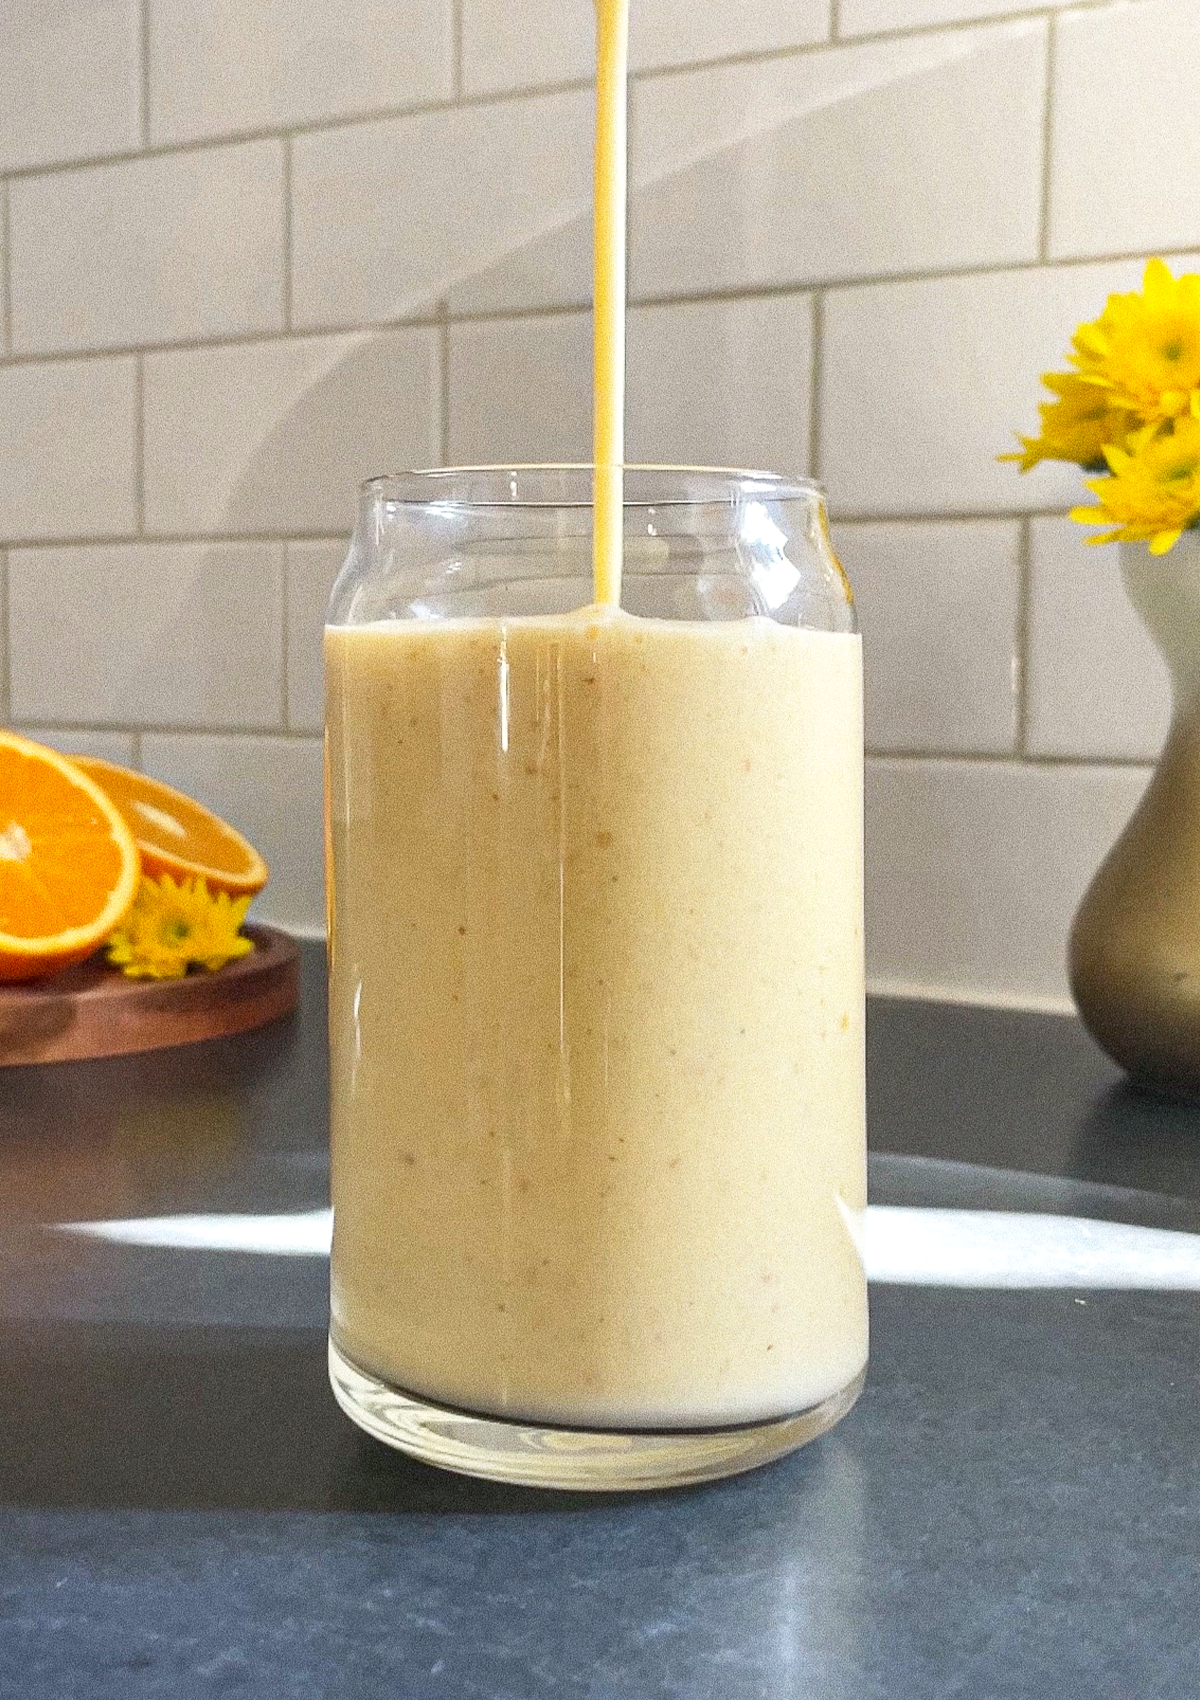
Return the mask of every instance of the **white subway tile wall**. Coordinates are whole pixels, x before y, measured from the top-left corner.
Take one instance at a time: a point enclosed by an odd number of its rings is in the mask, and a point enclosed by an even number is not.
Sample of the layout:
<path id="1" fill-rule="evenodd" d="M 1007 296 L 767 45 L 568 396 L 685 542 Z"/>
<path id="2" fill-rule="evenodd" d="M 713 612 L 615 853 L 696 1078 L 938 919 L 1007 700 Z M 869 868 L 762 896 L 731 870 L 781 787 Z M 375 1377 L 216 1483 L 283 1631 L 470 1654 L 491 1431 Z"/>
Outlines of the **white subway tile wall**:
<path id="1" fill-rule="evenodd" d="M 281 728 L 283 720 L 283 621 L 282 546 L 275 544 L 139 544 L 10 550 L 8 568 L 11 647 L 10 706 L 15 717 L 32 722 L 191 725 L 198 719 L 217 727 Z"/>
<path id="2" fill-rule="evenodd" d="M 1070 919 L 1091 875 L 1139 799 L 1149 776 L 1147 768 L 883 759 L 867 762 L 867 921 L 873 983 L 881 990 L 907 991 L 914 987 L 952 997 L 990 996 L 996 1000 L 1034 1006 L 1059 1005 Z M 989 964 L 989 978 L 981 983 L 980 963 Z"/>
<path id="3" fill-rule="evenodd" d="M 1015 750 L 1019 701 L 1019 622 L 1022 537 L 1019 524 L 1010 520 L 848 523 L 838 529 L 838 550 L 854 587 L 868 663 L 866 683 L 866 740 L 871 753 L 1012 754 Z"/>
<path id="4" fill-rule="evenodd" d="M 382 467 L 429 464 L 438 457 L 440 392 L 438 338 L 432 329 L 269 340 L 148 354 L 144 363 L 144 473 L 146 530 L 154 535 L 332 533 L 353 527 L 357 483 Z"/>
<path id="5" fill-rule="evenodd" d="M 829 37 L 833 7 L 832 0 L 708 0 L 701 6 L 694 0 L 636 0 L 631 4 L 630 63 L 637 70 L 718 60 L 733 55 L 791 49 L 801 44 L 823 42 Z"/>
<path id="6" fill-rule="evenodd" d="M 832 0 L 704 0 L 637 0 L 631 8 L 630 63 L 637 70 L 718 60 L 734 55 L 781 50 L 829 39 Z M 589 77 L 594 64 L 594 19 L 587 6 L 571 0 L 511 0 L 506 6 L 494 0 L 463 0 L 463 78 L 467 94 L 522 88 Z"/>
<path id="7" fill-rule="evenodd" d="M 218 807 L 259 842 L 275 870 L 257 912 L 307 930 L 323 926 L 320 625 L 363 475 L 405 464 L 588 454 L 591 0 L 104 0 L 66 6 L 7 0 L 0 26 L 0 715 L 55 744 L 138 764 Z M 1073 325 L 1138 280 L 1149 252 L 1194 269 L 1200 244 L 1200 11 L 1187 0 L 634 0 L 629 451 L 634 458 L 763 464 L 819 476 L 829 489 L 836 539 L 858 591 L 867 669 L 870 974 L 880 987 L 1061 1005 L 1065 932 L 1080 891 L 1142 789 L 1169 714 L 1164 668 L 1124 599 L 1113 549 L 1089 549 L 1066 512 L 1081 496 L 1078 472 L 1051 464 L 1022 479 L 994 456 L 1035 424 L 1039 373 L 1060 363 Z"/>
<path id="8" fill-rule="evenodd" d="M 453 464 L 492 464 L 500 462 L 585 461 L 589 458 L 591 366 L 590 314 L 576 313 L 451 325 L 448 332 L 448 460 Z"/>
<path id="9" fill-rule="evenodd" d="M 810 295 L 787 295 L 634 308 L 628 317 L 628 457 L 636 461 L 748 467 L 803 474 L 810 468 L 813 340 L 813 303 Z"/>
<path id="10" fill-rule="evenodd" d="M 0 171 L 42 166 L 61 161 L 99 157 L 138 148 L 141 133 L 140 0 L 88 0 L 82 4 L 45 4 L 43 0 L 4 0 L 0 17 Z"/>
<path id="11" fill-rule="evenodd" d="M 7 619 L 7 553 L 0 549 L 0 724 L 4 723 L 9 716 L 8 701 L 8 658 Z"/>
<path id="12" fill-rule="evenodd" d="M 767 468 L 797 473 L 809 468 L 813 339 L 811 298 L 805 294 L 632 308 L 628 317 L 627 452 L 630 461 Z M 585 312 L 454 323 L 449 326 L 449 459 L 457 464 L 590 458 L 591 320 Z"/>
<path id="13" fill-rule="evenodd" d="M 186 792 L 231 822 L 259 848 L 271 871 L 269 882 L 255 906 L 255 916 L 306 932 L 324 925 L 323 832 L 323 743 L 317 737 L 174 735 L 147 732 L 141 742 L 142 766 L 147 773 Z"/>
<path id="14" fill-rule="evenodd" d="M 429 314 L 443 297 L 459 308 L 476 310 L 582 303 L 590 299 L 590 95 L 583 90 L 534 96 L 527 101 L 456 107 L 299 136 L 293 146 L 292 296 L 297 324 L 311 326 L 393 321 Z"/>
<path id="15" fill-rule="evenodd" d="M 1073 0 L 840 0 L 840 34 L 848 37 L 901 30 L 923 26 L 936 26 L 1021 13 L 1048 12 L 1073 4 Z"/>
<path id="16" fill-rule="evenodd" d="M 997 451 L 1013 446 L 1013 427 L 1034 432 L 1042 371 L 1062 366 L 1071 331 L 1081 319 L 1095 317 L 1110 291 L 1137 288 L 1144 268 L 1140 259 L 1106 265 L 1034 267 L 828 291 L 825 302 L 820 425 L 821 467 L 835 512 L 846 515 L 943 514 L 1067 509 L 1085 494 L 1078 467 L 1046 462 L 1024 477 L 996 459 Z"/>
<path id="17" fill-rule="evenodd" d="M 0 356 L 6 354 L 10 347 L 9 320 L 7 240 L 9 187 L 7 181 L 0 181 Z"/>
<path id="18" fill-rule="evenodd" d="M 1059 20 L 1050 165 L 1050 252 L 1056 256 L 1092 255 L 1162 247 L 1195 246 L 1200 225 L 1200 9 L 1194 0 L 1140 0 L 1136 3 L 1065 14 Z"/>
<path id="19" fill-rule="evenodd" d="M 22 735 L 48 745 L 70 756 L 107 761 L 126 767 L 134 764 L 136 759 L 136 738 L 133 733 L 81 728 L 49 727 L 17 723 L 17 729 Z"/>
<path id="20" fill-rule="evenodd" d="M 24 364 L 0 363 L 0 541 L 13 542 L 36 539 L 118 537 L 134 534 L 137 523 L 137 360 L 133 355 L 109 358 Z"/>
<path id="21" fill-rule="evenodd" d="M 465 94 L 471 96 L 589 78 L 594 68 L 594 18 L 583 4 L 563 4 L 563 0 L 462 0 L 462 75 Z"/>
<path id="22" fill-rule="evenodd" d="M 1029 709 L 1026 743 L 1031 756 L 1151 761 L 1158 755 L 1166 735 L 1170 714 L 1170 689 L 1166 666 L 1123 591 L 1117 546 L 1091 544 L 1082 527 L 1065 517 L 1034 519 L 1031 529 L 1031 582 L 1028 637 Z"/>
<path id="23" fill-rule="evenodd" d="M 288 544 L 285 586 L 286 632 L 287 727 L 292 731 L 314 733 L 323 731 L 324 713 L 323 627 L 332 586 L 347 554 L 345 540 L 295 542 Z"/>
<path id="24" fill-rule="evenodd" d="M 451 98 L 454 86 L 452 0 L 265 0 L 147 0 L 149 34 L 150 140 L 164 144 L 295 125 Z"/>
<path id="25" fill-rule="evenodd" d="M 637 294 L 666 296 L 1003 263 L 1037 257 L 1046 66 L 1045 23 L 1037 20 L 996 28 L 901 38 L 648 79 L 636 91 L 633 128 L 632 283 Z"/>
<path id="26" fill-rule="evenodd" d="M 151 157 L 19 179 L 10 186 L 9 225 L 12 338 L 15 353 L 38 353 L 142 345 L 283 328 L 283 147 L 276 139 L 236 146 Z"/>

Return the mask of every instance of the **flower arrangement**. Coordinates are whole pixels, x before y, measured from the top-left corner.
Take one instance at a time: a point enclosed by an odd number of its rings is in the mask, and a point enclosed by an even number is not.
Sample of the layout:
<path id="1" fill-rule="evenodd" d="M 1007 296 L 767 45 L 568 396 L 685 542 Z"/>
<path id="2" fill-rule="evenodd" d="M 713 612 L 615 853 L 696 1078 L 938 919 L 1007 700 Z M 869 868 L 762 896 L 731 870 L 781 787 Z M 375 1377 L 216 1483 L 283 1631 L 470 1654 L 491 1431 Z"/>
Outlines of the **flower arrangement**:
<path id="1" fill-rule="evenodd" d="M 1200 529 L 1200 274 L 1175 277 L 1157 257 L 1147 264 L 1141 293 L 1113 294 L 1099 318 L 1076 329 L 1068 359 L 1073 371 L 1045 373 L 1043 381 L 1055 399 L 1040 405 L 1041 431 L 1036 438 L 1019 437 L 1021 450 L 999 457 L 1018 462 L 1023 473 L 1044 460 L 1067 460 L 1100 475 L 1085 482 L 1097 505 L 1072 509 L 1073 519 L 1110 528 L 1088 542 L 1145 541 L 1156 556 L 1172 548 L 1185 530 Z"/>
<path id="2" fill-rule="evenodd" d="M 177 882 L 168 874 L 156 879 L 142 876 L 134 903 L 108 941 L 108 961 L 131 978 L 181 979 L 193 965 L 212 971 L 254 950 L 253 941 L 239 931 L 252 897 L 231 898 L 226 892 L 210 892 L 204 878 L 185 878 Z"/>

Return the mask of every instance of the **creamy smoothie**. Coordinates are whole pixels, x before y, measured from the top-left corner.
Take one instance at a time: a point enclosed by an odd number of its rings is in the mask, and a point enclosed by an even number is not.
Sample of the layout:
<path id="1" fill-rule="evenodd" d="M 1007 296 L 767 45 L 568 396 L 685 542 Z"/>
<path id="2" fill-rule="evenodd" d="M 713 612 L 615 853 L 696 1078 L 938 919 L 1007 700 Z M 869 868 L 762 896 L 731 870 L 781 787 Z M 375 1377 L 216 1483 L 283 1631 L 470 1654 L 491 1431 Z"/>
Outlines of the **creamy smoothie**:
<path id="1" fill-rule="evenodd" d="M 651 620 L 597 607 L 547 619 L 402 621 L 326 630 L 332 867 L 333 1328 L 343 1354 L 393 1386 L 463 1409 L 589 1428 L 692 1427 L 742 1423 L 803 1410 L 848 1386 L 866 1362 L 866 1288 L 856 1237 L 865 1201 L 861 653 L 857 636 L 784 627 L 762 618 L 708 624 Z"/>

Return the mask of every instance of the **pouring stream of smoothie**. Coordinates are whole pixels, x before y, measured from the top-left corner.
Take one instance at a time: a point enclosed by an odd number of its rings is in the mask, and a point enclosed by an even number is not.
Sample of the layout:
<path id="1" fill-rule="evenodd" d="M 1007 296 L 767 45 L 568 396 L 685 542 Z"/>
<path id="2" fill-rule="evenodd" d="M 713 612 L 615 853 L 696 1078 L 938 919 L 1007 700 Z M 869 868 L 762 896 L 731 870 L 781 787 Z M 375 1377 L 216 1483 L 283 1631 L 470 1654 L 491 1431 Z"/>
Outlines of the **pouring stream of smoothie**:
<path id="1" fill-rule="evenodd" d="M 628 0 L 595 0 L 597 19 L 597 63 L 594 162 L 594 440 L 593 600 L 598 605 L 620 605 L 623 533 L 627 143 Z"/>

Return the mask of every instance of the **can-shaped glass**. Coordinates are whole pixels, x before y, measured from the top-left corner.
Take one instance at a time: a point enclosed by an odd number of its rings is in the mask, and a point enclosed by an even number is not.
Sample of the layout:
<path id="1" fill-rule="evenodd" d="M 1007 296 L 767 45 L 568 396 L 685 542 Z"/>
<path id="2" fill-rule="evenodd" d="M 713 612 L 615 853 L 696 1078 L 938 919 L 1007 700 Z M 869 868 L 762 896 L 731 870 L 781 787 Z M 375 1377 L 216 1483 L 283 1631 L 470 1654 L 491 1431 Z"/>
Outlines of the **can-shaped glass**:
<path id="1" fill-rule="evenodd" d="M 330 1372 L 338 1402 L 367 1431 L 430 1462 L 492 1479 L 581 1488 L 652 1487 L 728 1474 L 791 1451 L 841 1418 L 861 1389 L 867 1354 L 867 1297 L 861 1249 L 865 1180 L 861 647 L 849 587 L 831 546 L 820 487 L 759 473 L 627 467 L 621 607 L 593 604 L 591 467 L 454 468 L 369 480 L 326 624 L 333 1236 Z"/>

